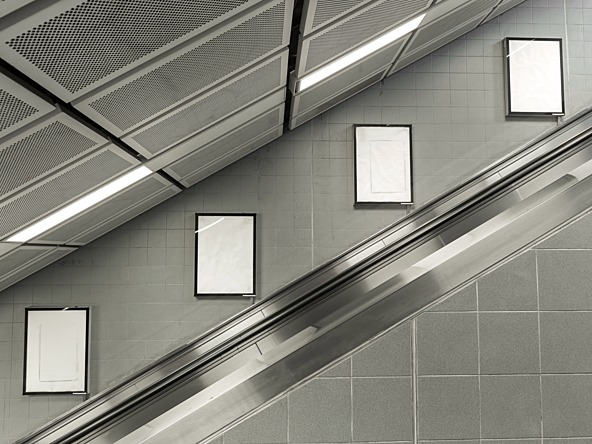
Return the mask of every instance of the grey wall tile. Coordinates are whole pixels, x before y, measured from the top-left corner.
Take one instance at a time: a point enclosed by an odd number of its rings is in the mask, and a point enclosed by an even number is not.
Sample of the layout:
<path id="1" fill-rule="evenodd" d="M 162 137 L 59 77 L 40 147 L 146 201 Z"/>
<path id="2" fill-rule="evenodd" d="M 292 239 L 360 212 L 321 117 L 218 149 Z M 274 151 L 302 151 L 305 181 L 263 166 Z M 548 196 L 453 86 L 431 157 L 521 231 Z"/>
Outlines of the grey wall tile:
<path id="1" fill-rule="evenodd" d="M 478 366 L 477 313 L 424 313 L 417 320 L 417 349 L 418 371 L 419 375 L 477 374 Z"/>
<path id="2" fill-rule="evenodd" d="M 543 425 L 545 437 L 592 437 L 592 395 L 592 375 L 543 375 L 542 379 L 543 407 Z"/>
<path id="3" fill-rule="evenodd" d="M 351 381 L 347 379 L 327 379 L 322 378 L 314 380 L 290 394 L 288 398 L 289 406 L 289 436 L 291 442 L 310 443 L 349 442 L 351 438 Z"/>
<path id="4" fill-rule="evenodd" d="M 317 377 L 351 377 L 351 358 L 348 358 L 336 364 L 324 372 Z"/>
<path id="5" fill-rule="evenodd" d="M 592 310 L 592 299 L 590 295 L 592 291 L 592 282 L 589 278 L 592 274 L 592 250 L 574 250 L 570 251 L 554 250 L 539 250 L 538 255 L 540 306 L 541 310 Z"/>
<path id="6" fill-rule="evenodd" d="M 473 282 L 455 293 L 442 302 L 429 309 L 430 312 L 446 312 L 469 311 L 477 311 L 476 283 Z"/>
<path id="7" fill-rule="evenodd" d="M 479 386 L 478 377 L 419 377 L 418 382 L 418 436 L 420 440 L 457 439 L 470 439 L 479 438 Z"/>
<path id="8" fill-rule="evenodd" d="M 483 311 L 496 310 L 534 310 L 538 309 L 536 274 L 536 260 L 534 251 L 528 251 L 482 277 L 478 282 L 479 309 Z"/>
<path id="9" fill-rule="evenodd" d="M 483 438 L 528 438 L 541 436 L 541 401 L 540 378 L 536 376 L 483 376 L 480 381 L 481 397 L 481 412 L 482 434 Z"/>
<path id="10" fill-rule="evenodd" d="M 411 323 L 407 322 L 388 333 L 365 348 L 352 356 L 352 364 L 353 376 L 384 376 L 411 375 Z"/>
<path id="11" fill-rule="evenodd" d="M 542 372 L 547 373 L 586 373 L 591 371 L 592 367 L 592 313 L 588 312 L 581 313 L 577 312 L 542 312 L 541 317 L 541 344 Z"/>
<path id="12" fill-rule="evenodd" d="M 354 378 L 352 382 L 353 404 L 353 441 L 396 441 L 411 440 L 413 436 L 413 428 L 412 415 L 413 409 L 410 377 L 401 377 L 397 378 Z"/>
<path id="13" fill-rule="evenodd" d="M 518 313 L 507 312 L 503 313 L 479 313 L 479 331 L 481 374 L 539 373 L 540 369 L 539 352 L 539 330 L 537 313 Z"/>
<path id="14" fill-rule="evenodd" d="M 541 249 L 592 249 L 592 214 L 588 214 L 574 222 L 566 227 L 562 228 L 559 232 L 537 245 L 536 248 Z"/>
<path id="15" fill-rule="evenodd" d="M 288 398 L 286 397 L 275 402 L 270 406 L 236 426 L 225 434 L 223 438 L 225 444 L 246 444 L 287 443 Z"/>

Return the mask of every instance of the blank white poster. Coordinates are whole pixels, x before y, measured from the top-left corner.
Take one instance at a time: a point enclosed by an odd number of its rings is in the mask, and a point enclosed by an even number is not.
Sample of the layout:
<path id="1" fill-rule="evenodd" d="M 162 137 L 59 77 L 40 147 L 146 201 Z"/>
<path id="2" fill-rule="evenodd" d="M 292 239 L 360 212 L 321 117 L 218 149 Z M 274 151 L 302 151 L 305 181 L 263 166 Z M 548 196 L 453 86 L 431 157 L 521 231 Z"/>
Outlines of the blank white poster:
<path id="1" fill-rule="evenodd" d="M 26 313 L 27 318 L 25 384 L 25 393 L 86 392 L 86 375 L 88 338 L 87 337 L 87 309 L 65 309 L 61 310 L 51 309 L 44 310 L 36 309 L 28 309 Z"/>
<path id="2" fill-rule="evenodd" d="M 255 293 L 254 283 L 255 269 L 255 247 L 254 243 L 255 233 L 255 215 L 198 215 L 197 230 L 197 246 L 196 295 L 222 294 L 231 295 L 251 295 Z"/>
<path id="3" fill-rule="evenodd" d="M 411 150 L 410 127 L 404 126 L 395 127 L 360 126 L 356 128 L 356 203 L 411 203 L 412 199 L 411 180 Z"/>
<path id="4" fill-rule="evenodd" d="M 508 39 L 508 51 L 509 113 L 556 114 L 563 114 L 563 90 L 561 66 L 561 40 L 530 40 Z"/>

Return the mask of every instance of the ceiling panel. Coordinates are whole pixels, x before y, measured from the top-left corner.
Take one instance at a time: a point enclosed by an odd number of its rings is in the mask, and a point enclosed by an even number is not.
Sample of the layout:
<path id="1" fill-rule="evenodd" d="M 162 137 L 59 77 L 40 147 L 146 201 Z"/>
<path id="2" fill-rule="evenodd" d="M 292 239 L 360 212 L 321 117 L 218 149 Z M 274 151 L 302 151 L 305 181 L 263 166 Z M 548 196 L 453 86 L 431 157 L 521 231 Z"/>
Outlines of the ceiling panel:
<path id="1" fill-rule="evenodd" d="M 81 157 L 107 144 L 108 141 L 66 114 L 55 112 L 39 120 L 10 137 L 4 139 L 0 146 L 0 165 L 13 165 L 10 169 L 2 170 L 2 179 L 0 183 L 0 202 L 24 187 L 33 183 Z"/>
<path id="2" fill-rule="evenodd" d="M 291 5 L 289 1 L 274 1 L 243 16 L 218 32 L 183 46 L 164 58 L 156 60 L 148 66 L 125 77 L 106 88 L 75 103 L 77 108 L 115 134 L 119 136 L 132 130 L 178 105 L 219 84 L 287 46 L 289 39 L 289 23 L 291 15 L 286 7 Z"/>
<path id="3" fill-rule="evenodd" d="M 283 124 L 277 127 L 260 135 L 255 139 L 248 142 L 232 150 L 225 152 L 223 159 L 217 159 L 209 163 L 205 166 L 184 179 L 182 183 L 187 186 L 191 186 L 206 178 L 227 166 L 228 166 L 260 148 L 270 143 L 283 134 Z"/>
<path id="4" fill-rule="evenodd" d="M 180 142 L 253 103 L 262 97 L 285 85 L 287 76 L 287 59 L 288 53 L 286 49 L 280 54 L 254 67 L 206 94 L 200 96 L 161 118 L 146 125 L 123 139 L 127 143 L 147 157 L 151 157 Z"/>
<path id="5" fill-rule="evenodd" d="M 303 18 L 301 29 L 301 34 L 306 35 L 321 28 L 327 24 L 363 5 L 370 3 L 373 0 L 305 0 Z"/>
<path id="6" fill-rule="evenodd" d="M 23 87 L 6 76 L 0 73 L 0 140 L 12 132 L 55 110 L 55 107 Z"/>
<path id="7" fill-rule="evenodd" d="M 243 12 L 249 7 L 261 2 L 257 0 L 228 0 L 217 2 L 202 0 L 165 2 L 156 0 L 129 0 L 123 1 L 101 0 L 62 0 L 55 2 L 38 2 L 7 17 L 0 27 L 1 51 L 2 57 L 64 100 L 70 101 L 176 45 L 221 24 L 227 19 Z"/>
<path id="8" fill-rule="evenodd" d="M 223 136 L 216 139 L 210 143 L 200 146 L 193 152 L 170 165 L 165 171 L 185 185 L 188 186 L 184 181 L 185 178 L 199 172 L 213 163 L 219 158 L 223 159 L 228 154 L 235 151 L 243 145 L 255 140 L 261 135 L 281 125 L 283 121 L 283 115 L 284 109 L 283 105 L 279 105 L 255 118 L 243 125 L 228 132 Z"/>
<path id="9" fill-rule="evenodd" d="M 165 188 L 124 211 L 105 221 L 98 225 L 84 232 L 78 236 L 72 238 L 71 243 L 74 244 L 85 245 L 90 242 L 105 234 L 146 211 L 174 196 L 182 190 L 175 186 Z"/>
<path id="10" fill-rule="evenodd" d="M 397 71 L 431 53 L 442 46 L 465 34 L 478 26 L 488 13 L 487 11 L 451 30 L 444 34 L 436 35 L 434 29 L 428 26 L 418 32 L 425 32 L 425 35 L 421 37 L 422 46 L 416 48 L 412 43 L 407 47 L 405 52 L 401 54 L 388 75 L 390 75 Z M 438 27 L 444 23 L 434 22 L 433 26 Z M 429 40 L 429 36 L 432 36 L 432 40 Z"/>
<path id="11" fill-rule="evenodd" d="M 420 50 L 425 46 L 436 40 L 442 39 L 442 37 L 459 28 L 468 21 L 474 21 L 475 17 L 483 17 L 484 11 L 488 13 L 497 4 L 499 0 L 474 0 L 449 14 L 439 19 L 422 26 L 416 31 L 404 53 L 400 57 L 406 57 L 416 51 Z M 438 46 L 442 46 L 450 40 L 447 40 Z"/>
<path id="12" fill-rule="evenodd" d="M 241 110 L 218 123 L 165 151 L 149 160 L 146 164 L 153 171 L 167 167 L 181 158 L 190 154 L 197 150 L 207 150 L 209 145 L 217 140 L 226 136 L 240 126 L 248 122 L 257 120 L 263 115 L 272 111 L 277 113 L 277 119 L 282 122 L 283 116 L 277 111 L 285 100 L 285 87 L 271 94 Z M 277 126 L 276 120 L 272 120 L 274 124 L 267 129 Z"/>
<path id="13" fill-rule="evenodd" d="M 294 96 L 292 104 L 291 116 L 295 116 L 305 112 L 311 108 L 316 107 L 354 85 L 371 74 L 382 69 L 386 75 L 386 70 L 390 67 L 406 39 L 402 39 L 390 45 L 381 51 L 370 56 L 361 62 L 346 69 L 340 73 Z"/>
<path id="14" fill-rule="evenodd" d="M 171 182 L 157 174 L 153 174 L 115 195 L 102 203 L 95 206 L 40 236 L 33 240 L 34 243 L 67 244 L 72 245 L 81 237 L 88 238 L 88 233 L 95 233 L 97 228 L 104 225 L 104 221 L 124 214 L 129 214 L 131 210 L 146 200 L 172 186 Z M 138 213 L 132 213 L 128 219 Z M 176 192 L 181 191 L 176 186 Z"/>
<path id="15" fill-rule="evenodd" d="M 303 39 L 298 57 L 296 72 L 299 77 L 325 64 L 373 37 L 392 29 L 398 24 L 425 9 L 430 0 L 380 0 L 337 22 L 310 37 Z"/>
<path id="16" fill-rule="evenodd" d="M 0 204 L 0 240 L 37 220 L 51 212 L 55 211 L 70 202 L 106 182 L 113 179 L 140 162 L 120 149 L 111 145 L 90 154 L 71 165 L 50 176 L 39 183 L 26 189 L 13 197 Z"/>
<path id="17" fill-rule="evenodd" d="M 76 250 L 77 248 L 67 247 L 21 246 L 0 258 L 0 291 L 19 281 L 50 264 L 70 253 Z"/>
<path id="18" fill-rule="evenodd" d="M 300 125 L 330 109 L 335 106 L 372 85 L 380 81 L 384 77 L 385 73 L 383 67 L 380 70 L 370 75 L 366 78 L 353 85 L 340 93 L 300 114 L 291 117 L 290 122 L 290 128 L 293 129 Z"/>

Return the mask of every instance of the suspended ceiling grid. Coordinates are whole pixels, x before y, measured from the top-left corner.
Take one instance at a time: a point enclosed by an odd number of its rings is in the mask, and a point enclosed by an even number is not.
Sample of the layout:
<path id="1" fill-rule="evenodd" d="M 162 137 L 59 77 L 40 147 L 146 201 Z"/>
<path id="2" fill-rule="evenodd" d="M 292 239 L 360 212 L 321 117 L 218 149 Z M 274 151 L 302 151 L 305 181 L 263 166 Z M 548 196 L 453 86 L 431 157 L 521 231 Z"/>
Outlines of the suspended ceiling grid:
<path id="1" fill-rule="evenodd" d="M 250 0 L 160 2 L 156 0 L 3 0 L 0 6 L 0 250 L 0 290 L 12 284 L 212 174 L 358 92 L 521 2 L 516 0 Z M 23 245 L 5 242 L 9 236 L 140 165 L 148 166 L 154 174 Z M 301 78 L 422 13 L 427 13 L 419 29 L 310 89 L 299 92 Z"/>

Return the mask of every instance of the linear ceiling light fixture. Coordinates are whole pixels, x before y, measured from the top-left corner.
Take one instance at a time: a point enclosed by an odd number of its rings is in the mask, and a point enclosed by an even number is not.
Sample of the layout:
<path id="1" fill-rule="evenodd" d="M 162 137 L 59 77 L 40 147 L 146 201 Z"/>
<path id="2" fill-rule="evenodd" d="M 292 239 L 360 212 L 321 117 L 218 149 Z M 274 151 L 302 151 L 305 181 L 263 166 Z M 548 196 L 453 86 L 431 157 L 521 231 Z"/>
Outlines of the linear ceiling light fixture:
<path id="1" fill-rule="evenodd" d="M 403 24 L 383 35 L 369 42 L 355 50 L 324 67 L 302 78 L 299 83 L 298 93 L 325 79 L 384 47 L 416 29 L 420 25 L 426 14 L 423 14 Z"/>
<path id="2" fill-rule="evenodd" d="M 5 240 L 7 242 L 23 243 L 28 241 L 95 205 L 144 178 L 153 172 L 145 166 L 141 166 L 119 178 L 103 186 L 39 221 Z"/>

